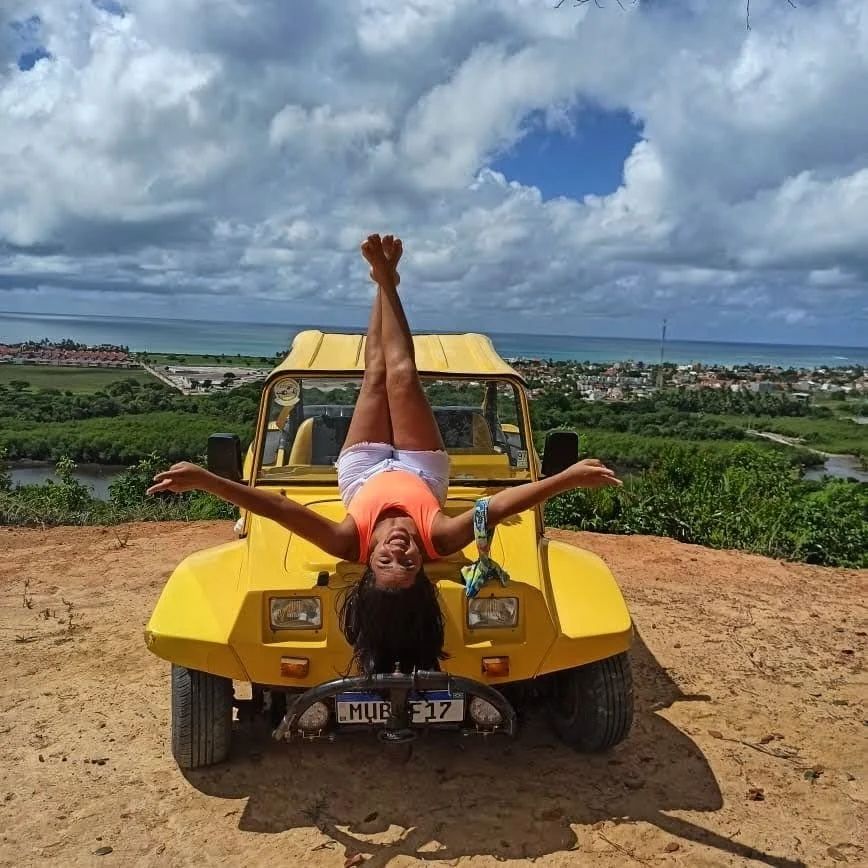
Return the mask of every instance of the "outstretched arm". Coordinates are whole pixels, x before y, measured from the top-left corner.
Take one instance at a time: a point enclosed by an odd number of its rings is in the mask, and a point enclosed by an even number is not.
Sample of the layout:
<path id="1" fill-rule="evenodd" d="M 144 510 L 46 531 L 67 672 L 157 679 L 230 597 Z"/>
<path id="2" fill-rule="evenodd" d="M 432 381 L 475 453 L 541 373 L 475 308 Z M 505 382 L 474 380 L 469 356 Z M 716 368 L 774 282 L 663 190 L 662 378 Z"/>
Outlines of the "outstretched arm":
<path id="1" fill-rule="evenodd" d="M 578 488 L 596 488 L 622 484 L 613 471 L 596 459 L 584 459 L 555 476 L 502 490 L 490 498 L 488 508 L 489 527 L 510 516 L 532 508 L 558 494 Z M 473 540 L 473 508 L 455 517 L 450 517 L 440 513 L 434 523 L 432 540 L 438 553 L 448 555 L 463 548 Z"/>
<path id="2" fill-rule="evenodd" d="M 206 491 L 241 508 L 272 520 L 310 541 L 329 554 L 342 559 L 355 559 L 358 554 L 358 540 L 352 520 L 336 523 L 302 505 L 282 496 L 228 480 L 211 473 L 204 468 L 188 462 L 180 462 L 154 477 L 155 483 L 147 491 L 148 495 L 168 491 L 177 493 L 196 489 Z"/>

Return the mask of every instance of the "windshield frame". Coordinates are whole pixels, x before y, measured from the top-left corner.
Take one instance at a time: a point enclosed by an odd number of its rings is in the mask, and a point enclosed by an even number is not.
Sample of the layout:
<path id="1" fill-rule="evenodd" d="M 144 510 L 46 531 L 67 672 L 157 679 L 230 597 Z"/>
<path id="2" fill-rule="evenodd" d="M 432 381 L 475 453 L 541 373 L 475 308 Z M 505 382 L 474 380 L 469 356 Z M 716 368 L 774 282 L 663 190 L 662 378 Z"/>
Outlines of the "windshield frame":
<path id="1" fill-rule="evenodd" d="M 365 369 L 321 370 L 313 368 L 281 368 L 272 371 L 264 383 L 259 409 L 255 436 L 251 446 L 253 459 L 248 484 L 252 486 L 278 486 L 284 488 L 291 486 L 310 487 L 336 486 L 336 481 L 301 477 L 289 479 L 268 479 L 260 476 L 273 386 L 276 382 L 285 378 L 303 380 L 343 379 L 352 378 L 361 382 Z M 494 478 L 450 479 L 450 488 L 509 487 L 539 480 L 539 463 L 536 458 L 526 382 L 519 374 L 501 374 L 495 375 L 465 372 L 418 371 L 422 381 L 459 381 L 474 380 L 509 384 L 517 398 L 516 409 L 520 417 L 518 426 L 523 436 L 528 454 L 528 477 L 521 479 Z"/>

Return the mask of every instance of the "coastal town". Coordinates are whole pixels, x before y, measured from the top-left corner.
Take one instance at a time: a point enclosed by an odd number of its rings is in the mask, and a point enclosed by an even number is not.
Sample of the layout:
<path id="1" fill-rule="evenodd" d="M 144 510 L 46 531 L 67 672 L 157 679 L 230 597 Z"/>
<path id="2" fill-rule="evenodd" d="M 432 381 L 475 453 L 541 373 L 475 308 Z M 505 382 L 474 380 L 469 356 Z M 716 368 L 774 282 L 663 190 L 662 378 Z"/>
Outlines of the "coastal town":
<path id="1" fill-rule="evenodd" d="M 89 345 L 66 339 L 58 342 L 31 341 L 14 344 L 0 344 L 0 364 L 27 366 L 35 365 L 66 367 L 141 369 L 183 394 L 199 394 L 230 389 L 264 378 L 273 366 L 264 359 L 259 360 L 267 364 L 257 366 L 248 364 L 248 358 L 242 366 L 229 363 L 205 364 L 204 359 L 223 360 L 222 356 L 195 357 L 203 359 L 202 363 L 187 364 L 184 360 L 189 357 L 168 355 L 165 359 L 142 353 L 133 353 L 125 346 L 107 344 Z"/>
<path id="2" fill-rule="evenodd" d="M 699 362 L 651 364 L 643 361 L 617 361 L 608 363 L 512 358 L 507 360 L 527 379 L 531 398 L 555 386 L 589 401 L 621 401 L 649 397 L 660 389 L 678 388 L 688 390 L 707 389 L 785 394 L 796 400 L 829 397 L 868 397 L 868 371 L 860 366 L 805 368 L 786 368 L 770 365 L 717 365 Z M 225 356 L 161 355 L 130 352 L 128 347 L 110 344 L 88 345 L 65 339 L 56 343 L 45 340 L 0 345 L 0 365 L 30 365 L 133 369 L 141 369 L 184 394 L 198 394 L 231 389 L 264 378 L 274 365 L 271 359 Z"/>
<path id="3" fill-rule="evenodd" d="M 835 368 L 798 369 L 764 365 L 716 365 L 697 362 L 686 364 L 665 363 L 661 365 L 629 361 L 605 363 L 539 360 L 518 358 L 508 360 L 527 379 L 531 398 L 556 385 L 564 390 L 577 393 L 586 401 L 620 401 L 649 397 L 656 391 L 666 388 L 679 388 L 689 390 L 707 389 L 751 392 L 759 394 L 771 393 L 786 394 L 795 400 L 809 400 L 814 397 L 868 396 L 868 371 L 859 366 Z"/>
<path id="4" fill-rule="evenodd" d="M 126 347 L 108 344 L 88 345 L 66 339 L 58 342 L 40 341 L 32 341 L 10 344 L 0 344 L 0 364 L 19 364 L 63 366 L 134 368 L 139 366 Z"/>

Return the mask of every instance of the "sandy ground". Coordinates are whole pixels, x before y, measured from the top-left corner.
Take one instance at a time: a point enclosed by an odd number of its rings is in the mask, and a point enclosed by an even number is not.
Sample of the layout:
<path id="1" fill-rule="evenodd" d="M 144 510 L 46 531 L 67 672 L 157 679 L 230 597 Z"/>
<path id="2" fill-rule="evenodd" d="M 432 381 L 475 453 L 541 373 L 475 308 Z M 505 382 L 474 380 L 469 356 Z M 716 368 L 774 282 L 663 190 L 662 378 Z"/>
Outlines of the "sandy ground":
<path id="1" fill-rule="evenodd" d="M 277 745 L 254 733 L 238 733 L 231 763 L 184 776 L 173 763 L 168 745 L 168 666 L 144 649 L 141 629 L 172 566 L 185 554 L 230 538 L 228 523 L 130 525 L 118 530 L 64 528 L 46 531 L 0 529 L 0 862 L 4 865 L 192 865 L 345 866 L 450 865 L 807 865 L 868 864 L 865 816 L 868 769 L 865 673 L 868 573 L 797 566 L 739 553 L 711 551 L 666 540 L 552 532 L 602 554 L 621 582 L 638 626 L 634 663 L 638 708 L 632 736 L 610 755 L 589 758 L 575 754 L 554 740 L 544 720 L 529 720 L 515 742 L 438 739 L 420 741 L 408 766 L 388 761 L 374 741 L 353 738 L 332 744 Z"/>

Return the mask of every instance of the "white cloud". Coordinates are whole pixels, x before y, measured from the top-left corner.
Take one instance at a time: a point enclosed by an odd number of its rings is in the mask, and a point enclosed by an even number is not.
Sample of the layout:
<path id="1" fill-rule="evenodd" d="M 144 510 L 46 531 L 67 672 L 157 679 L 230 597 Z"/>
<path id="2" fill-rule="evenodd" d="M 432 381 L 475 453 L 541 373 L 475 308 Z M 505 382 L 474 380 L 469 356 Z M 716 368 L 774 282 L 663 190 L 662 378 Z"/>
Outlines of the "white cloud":
<path id="1" fill-rule="evenodd" d="M 741 4 L 648 4 L 627 12 L 529 0 L 505 4 L 492 0 L 361 0 L 338 4 L 290 4 L 275 0 L 129 0 L 119 16 L 84 0 L 8 0 L 0 11 L 0 294 L 25 308 L 29 297 L 123 300 L 147 314 L 144 300 L 214 298 L 225 312 L 290 300 L 285 319 L 303 319 L 299 304 L 357 311 L 371 294 L 356 247 L 369 230 L 399 230 L 406 239 L 405 287 L 412 314 L 433 325 L 521 329 L 655 331 L 659 315 L 670 315 L 676 334 L 864 341 L 868 312 L 868 114 L 857 108 L 868 83 L 868 9 L 862 0 L 838 0 L 792 9 L 784 3 L 754 3 L 754 30 L 746 32 Z M 493 160 L 534 128 L 581 133 L 583 105 L 628 111 L 643 132 L 623 166 L 622 184 L 608 195 L 551 199 L 491 169 Z M 20 54 L 43 46 L 52 55 L 24 72 L 14 64 Z"/>
<path id="2" fill-rule="evenodd" d="M 301 144 L 314 149 L 322 147 L 341 150 L 363 146 L 383 138 L 389 133 L 391 125 L 389 117 L 383 112 L 364 109 L 358 109 L 335 113 L 330 106 L 318 106 L 308 111 L 297 105 L 286 105 L 271 120 L 269 138 L 272 145 L 276 146 Z"/>
<path id="3" fill-rule="evenodd" d="M 809 272 L 808 279 L 808 284 L 817 287 L 850 288 L 857 287 L 860 283 L 858 276 L 837 266 L 825 269 L 816 269 Z"/>

